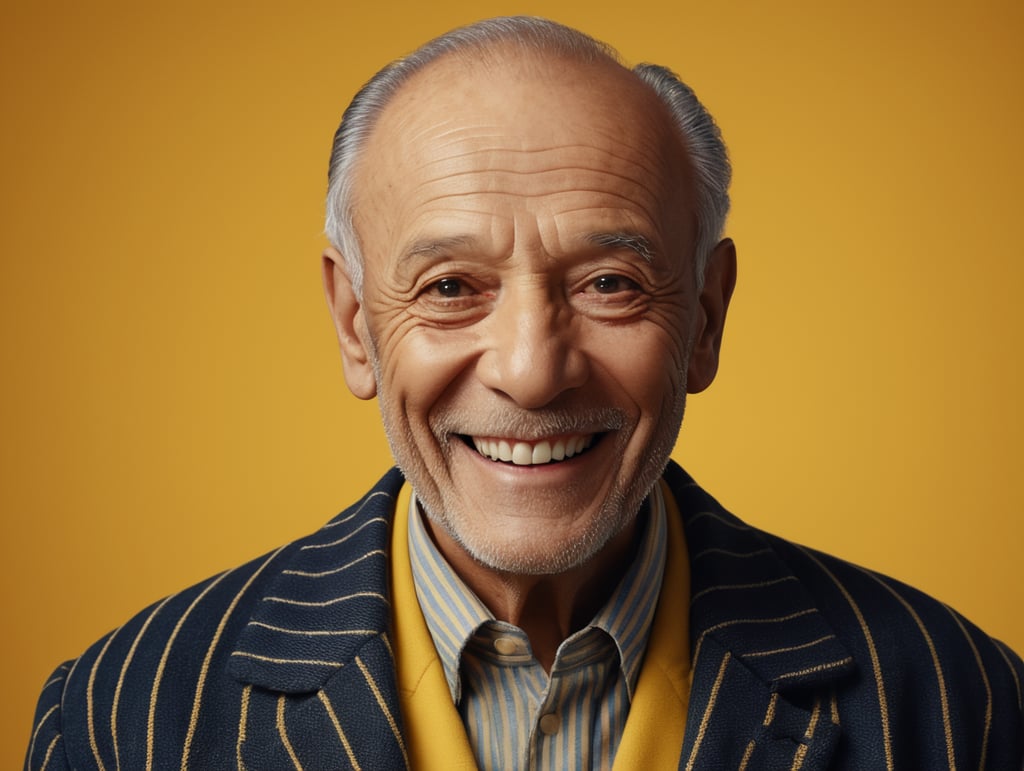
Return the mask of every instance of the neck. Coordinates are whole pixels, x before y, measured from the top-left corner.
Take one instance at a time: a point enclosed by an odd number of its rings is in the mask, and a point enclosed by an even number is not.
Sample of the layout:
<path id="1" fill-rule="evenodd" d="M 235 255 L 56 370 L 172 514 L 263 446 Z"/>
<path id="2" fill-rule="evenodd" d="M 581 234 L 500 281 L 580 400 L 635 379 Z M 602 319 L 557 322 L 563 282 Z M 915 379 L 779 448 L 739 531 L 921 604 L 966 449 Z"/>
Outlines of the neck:
<path id="1" fill-rule="evenodd" d="M 480 563 L 471 556 L 441 527 L 424 516 L 424 522 L 438 549 L 458 575 L 480 599 L 497 619 L 516 625 L 527 634 L 535 658 L 549 673 L 560 644 L 573 633 L 587 624 L 605 603 L 634 558 L 640 529 L 637 517 L 586 563 L 563 573 L 548 575 L 527 575 L 498 571 Z"/>

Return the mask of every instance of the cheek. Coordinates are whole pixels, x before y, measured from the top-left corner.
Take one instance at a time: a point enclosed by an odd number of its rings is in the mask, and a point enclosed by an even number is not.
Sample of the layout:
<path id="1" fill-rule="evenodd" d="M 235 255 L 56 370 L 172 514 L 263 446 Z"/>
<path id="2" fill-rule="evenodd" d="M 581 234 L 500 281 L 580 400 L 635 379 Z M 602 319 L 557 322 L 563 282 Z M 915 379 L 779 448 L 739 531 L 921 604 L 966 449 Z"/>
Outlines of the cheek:
<path id="1" fill-rule="evenodd" d="M 380 331 L 378 353 L 382 368 L 382 387 L 390 398 L 400 400 L 404 411 L 411 414 L 426 415 L 459 382 L 474 360 L 477 343 L 476 336 L 464 330 L 437 330 L 418 326 L 416 320 L 406 315 Z"/>
<path id="2" fill-rule="evenodd" d="M 679 393 L 685 391 L 685 375 L 688 347 L 682 321 L 674 316 L 653 317 L 642 324 L 619 330 L 600 344 L 600 356 L 606 371 L 612 373 L 621 388 L 635 403 L 641 412 L 660 411 L 664 405 L 674 403 Z"/>

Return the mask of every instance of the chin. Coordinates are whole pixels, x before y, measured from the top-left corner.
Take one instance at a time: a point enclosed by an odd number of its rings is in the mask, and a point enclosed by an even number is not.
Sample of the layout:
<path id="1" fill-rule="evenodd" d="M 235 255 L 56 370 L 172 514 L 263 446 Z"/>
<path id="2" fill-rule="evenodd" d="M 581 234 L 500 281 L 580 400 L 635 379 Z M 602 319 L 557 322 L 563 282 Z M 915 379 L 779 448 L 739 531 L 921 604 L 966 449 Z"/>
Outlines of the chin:
<path id="1" fill-rule="evenodd" d="M 573 527 L 567 532 L 560 532 L 558 527 L 522 521 L 517 526 L 501 528 L 499 532 L 483 523 L 464 521 L 462 517 L 452 517 L 447 510 L 438 513 L 424 506 L 427 516 L 442 528 L 475 562 L 497 573 L 528 576 L 557 575 L 571 571 L 586 564 L 596 557 L 608 543 L 633 521 L 645 495 L 634 502 L 627 501 L 623 495 L 614 492 L 602 505 L 598 514 L 581 530 Z"/>

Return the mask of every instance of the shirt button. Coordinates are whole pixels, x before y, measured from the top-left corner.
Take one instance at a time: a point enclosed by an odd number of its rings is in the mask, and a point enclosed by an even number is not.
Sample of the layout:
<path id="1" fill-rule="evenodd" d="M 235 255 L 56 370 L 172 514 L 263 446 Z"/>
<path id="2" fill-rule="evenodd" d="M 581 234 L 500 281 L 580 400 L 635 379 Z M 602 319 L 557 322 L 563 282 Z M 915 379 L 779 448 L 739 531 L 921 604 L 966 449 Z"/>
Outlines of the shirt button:
<path id="1" fill-rule="evenodd" d="M 556 734 L 560 728 L 561 720 L 559 716 L 553 713 L 551 714 L 546 714 L 540 718 L 539 725 L 541 732 L 549 736 Z"/>
<path id="2" fill-rule="evenodd" d="M 494 640 L 493 645 L 495 649 L 499 654 L 506 655 L 510 655 L 516 653 L 518 649 L 518 645 L 514 638 L 506 637 L 500 637 Z"/>

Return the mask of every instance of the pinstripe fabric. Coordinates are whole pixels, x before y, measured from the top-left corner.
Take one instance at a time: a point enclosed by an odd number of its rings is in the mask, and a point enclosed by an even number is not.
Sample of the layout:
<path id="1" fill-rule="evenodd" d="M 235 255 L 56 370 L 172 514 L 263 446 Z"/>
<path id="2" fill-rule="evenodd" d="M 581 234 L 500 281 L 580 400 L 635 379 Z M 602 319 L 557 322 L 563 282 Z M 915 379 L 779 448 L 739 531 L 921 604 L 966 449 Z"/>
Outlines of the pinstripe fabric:
<path id="1" fill-rule="evenodd" d="M 394 496 L 403 481 L 393 470 L 363 499 L 315 534 L 158 602 L 55 671 L 42 690 L 26 756 L 26 768 L 74 769 L 400 769 L 408 766 L 390 641 L 386 554 Z M 705 769 L 1021 769 L 1024 756 L 1021 659 L 946 606 L 901 583 L 750 528 L 725 511 L 675 465 L 664 473 L 683 518 L 691 565 L 690 627 L 694 677 L 678 768 Z"/>
<path id="2" fill-rule="evenodd" d="M 528 638 L 520 628 L 496 620 L 484 605 L 450 568 L 428 536 L 414 502 L 410 501 L 409 522 L 410 557 L 417 596 L 480 768 L 568 770 L 611 767 L 625 724 L 659 595 L 665 564 L 666 533 L 665 506 L 659 486 L 650 496 L 649 512 L 635 559 L 606 604 L 586 627 L 578 631 L 560 645 L 549 676 L 530 653 Z"/>

